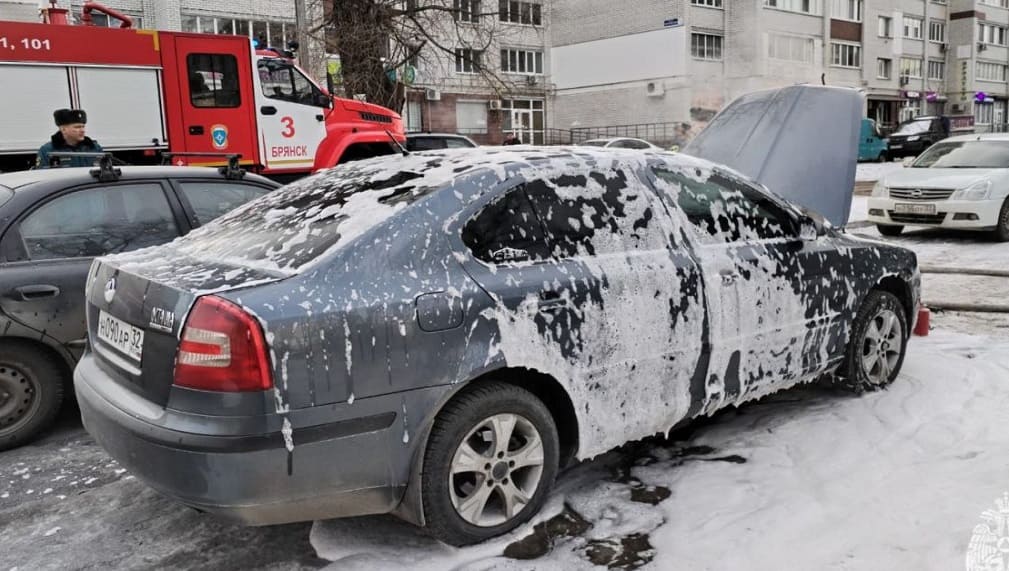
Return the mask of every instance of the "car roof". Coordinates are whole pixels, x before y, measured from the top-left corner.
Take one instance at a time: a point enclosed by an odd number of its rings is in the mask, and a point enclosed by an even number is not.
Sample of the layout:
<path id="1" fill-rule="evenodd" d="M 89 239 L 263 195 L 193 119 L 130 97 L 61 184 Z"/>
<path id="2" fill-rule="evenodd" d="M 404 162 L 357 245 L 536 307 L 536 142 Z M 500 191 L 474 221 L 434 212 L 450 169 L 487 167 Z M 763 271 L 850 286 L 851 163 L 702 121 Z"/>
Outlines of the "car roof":
<path id="1" fill-rule="evenodd" d="M 98 179 L 90 173 L 98 167 L 70 167 L 64 168 L 39 169 L 4 173 L 0 173 L 0 185 L 14 190 L 39 183 L 83 184 Z M 209 167 L 175 166 L 119 166 L 120 175 L 117 180 L 122 181 L 136 179 L 165 178 L 217 178 L 227 180 L 217 168 Z M 247 172 L 245 178 L 260 183 L 268 183 L 276 186 L 280 186 L 264 177 Z"/>
<path id="2" fill-rule="evenodd" d="M 1009 141 L 1009 133 L 984 133 L 982 134 L 967 134 L 954 136 L 944 139 L 939 142 L 954 142 L 977 141 Z"/>
<path id="3" fill-rule="evenodd" d="M 458 138 L 469 139 L 464 135 L 448 133 L 435 133 L 415 132 L 413 133 L 407 133 L 407 138 L 429 138 L 427 137 L 436 138 Z"/>

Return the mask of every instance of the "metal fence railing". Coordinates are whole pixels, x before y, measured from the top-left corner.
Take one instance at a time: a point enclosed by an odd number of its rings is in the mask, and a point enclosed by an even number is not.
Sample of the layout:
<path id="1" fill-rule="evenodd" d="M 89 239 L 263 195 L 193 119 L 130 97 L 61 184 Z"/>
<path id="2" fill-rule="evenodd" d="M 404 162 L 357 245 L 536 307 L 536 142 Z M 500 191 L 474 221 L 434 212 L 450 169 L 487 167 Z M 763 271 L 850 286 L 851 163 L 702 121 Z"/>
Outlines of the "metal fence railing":
<path id="1" fill-rule="evenodd" d="M 658 146 L 667 147 L 677 144 L 682 144 L 686 133 L 681 122 L 668 122 L 666 123 L 653 123 L 591 127 L 580 127 L 569 129 L 561 129 L 551 128 L 545 130 L 545 144 L 550 145 L 576 145 L 592 139 L 620 137 L 628 137 L 646 140 Z"/>

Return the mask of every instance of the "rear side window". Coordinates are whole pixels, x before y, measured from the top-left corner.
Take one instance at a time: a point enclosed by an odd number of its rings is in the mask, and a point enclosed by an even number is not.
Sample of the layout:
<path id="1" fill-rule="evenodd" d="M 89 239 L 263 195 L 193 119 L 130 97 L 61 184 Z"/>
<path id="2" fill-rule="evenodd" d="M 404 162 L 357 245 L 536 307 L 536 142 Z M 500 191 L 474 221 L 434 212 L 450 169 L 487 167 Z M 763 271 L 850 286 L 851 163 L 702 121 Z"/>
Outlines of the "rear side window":
<path id="1" fill-rule="evenodd" d="M 526 190 L 536 213 L 543 223 L 547 239 L 553 248 L 553 255 L 559 258 L 617 253 L 635 250 L 652 250 L 666 247 L 666 239 L 660 225 L 656 223 L 656 212 L 653 194 L 636 178 L 622 170 L 594 172 L 585 175 L 564 175 L 547 182 L 539 180 L 528 183 Z"/>
<path id="2" fill-rule="evenodd" d="M 549 250 L 544 237 L 543 230 L 522 187 L 518 187 L 509 191 L 479 212 L 463 229 L 463 241 L 478 259 L 491 264 L 524 261 L 540 261 L 549 257 Z"/>
<path id="3" fill-rule="evenodd" d="M 13 191 L 6 187 L 0 186 L 0 205 L 4 204 L 13 197 Z"/>
<path id="4" fill-rule="evenodd" d="M 233 108 L 241 105 L 239 74 L 236 56 L 225 54 L 188 54 L 187 59 L 187 67 L 190 98 L 192 105 L 199 108 Z"/>
<path id="5" fill-rule="evenodd" d="M 179 183 L 186 198 L 192 207 L 199 223 L 204 224 L 231 210 L 266 194 L 269 190 L 259 186 L 243 184 L 203 181 L 188 181 Z"/>
<path id="6" fill-rule="evenodd" d="M 447 148 L 471 148 L 474 146 L 470 142 L 465 139 L 459 138 L 448 138 L 445 142 Z"/>
<path id="7" fill-rule="evenodd" d="M 445 141 L 435 138 L 426 137 L 422 138 L 410 138 L 408 141 L 409 150 L 414 151 L 436 150 L 445 148 L 446 146 Z"/>
<path id="8" fill-rule="evenodd" d="M 123 252 L 168 242 L 180 235 L 161 185 L 150 183 L 88 188 L 55 198 L 37 209 L 21 222 L 20 231 L 29 259 L 34 260 L 87 257 Z"/>

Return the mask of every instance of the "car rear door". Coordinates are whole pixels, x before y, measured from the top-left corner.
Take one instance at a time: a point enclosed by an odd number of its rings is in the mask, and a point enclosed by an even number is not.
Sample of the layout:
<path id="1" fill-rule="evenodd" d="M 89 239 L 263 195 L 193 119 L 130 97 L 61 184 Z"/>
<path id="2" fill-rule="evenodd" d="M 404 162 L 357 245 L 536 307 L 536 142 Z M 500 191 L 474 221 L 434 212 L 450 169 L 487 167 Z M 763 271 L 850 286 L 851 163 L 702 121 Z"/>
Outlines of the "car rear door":
<path id="1" fill-rule="evenodd" d="M 82 354 L 86 337 L 84 291 L 87 273 L 94 257 L 146 247 L 170 241 L 188 230 L 188 223 L 176 217 L 179 208 L 173 208 L 174 199 L 161 181 L 132 181 L 80 186 L 47 197 L 27 209 L 5 234 L 3 252 L 13 252 L 2 265 L 4 291 L 0 297 L 0 308 L 12 319 L 63 344 L 77 359 Z"/>
<path id="2" fill-rule="evenodd" d="M 497 302 L 500 347 L 506 360 L 514 366 L 534 366 L 567 384 L 576 407 L 586 411 L 586 418 L 608 419 L 587 429 L 603 449 L 666 429 L 689 413 L 696 383 L 703 382 L 702 293 L 697 266 L 681 245 L 673 243 L 668 214 L 653 192 L 630 169 L 610 168 L 580 172 L 566 167 L 567 174 L 553 172 L 512 182 L 497 205 L 488 206 L 467 225 L 463 235 L 472 255 L 463 263 L 469 273 Z"/>

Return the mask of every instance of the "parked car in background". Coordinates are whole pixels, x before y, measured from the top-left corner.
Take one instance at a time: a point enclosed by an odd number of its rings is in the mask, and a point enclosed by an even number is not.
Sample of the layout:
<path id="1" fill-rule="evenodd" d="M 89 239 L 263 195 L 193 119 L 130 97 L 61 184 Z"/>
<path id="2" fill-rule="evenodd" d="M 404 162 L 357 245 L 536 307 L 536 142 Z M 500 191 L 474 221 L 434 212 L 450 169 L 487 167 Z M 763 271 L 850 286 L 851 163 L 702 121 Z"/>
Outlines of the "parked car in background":
<path id="1" fill-rule="evenodd" d="M 882 136 L 879 131 L 876 122 L 872 119 L 866 118 L 862 118 L 861 123 L 861 131 L 859 143 L 858 161 L 871 161 L 884 162 L 889 159 L 888 150 L 888 139 Z"/>
<path id="2" fill-rule="evenodd" d="M 888 136 L 887 157 L 891 159 L 918 156 L 933 144 L 948 137 L 951 133 L 948 117 L 932 116 L 921 116 L 901 123 L 898 128 Z"/>
<path id="3" fill-rule="evenodd" d="M 89 349 L 74 373 L 84 424 L 100 445 L 141 480 L 183 503 L 246 523 L 261 524 L 389 512 L 421 525 L 444 542 L 463 546 L 506 532 L 530 519 L 542 506 L 561 467 L 591 457 L 627 442 L 660 433 L 685 420 L 829 375 L 856 391 L 881 387 L 896 379 L 919 301 L 918 270 L 913 252 L 840 233 L 851 199 L 862 98 L 854 89 L 798 86 L 746 96 L 718 116 L 682 153 L 614 153 L 588 147 L 486 148 L 385 157 L 344 165 L 290 185 L 162 247 L 101 258 L 87 277 Z M 740 147 L 738 133 L 750 133 L 759 144 Z"/>
<path id="4" fill-rule="evenodd" d="M 932 146 L 906 168 L 889 173 L 877 182 L 868 203 L 869 213 L 868 220 L 876 224 L 880 233 L 887 236 L 898 236 L 906 226 L 937 227 L 987 231 L 998 241 L 1009 241 L 1009 134 L 963 135 L 949 138 Z"/>
<path id="5" fill-rule="evenodd" d="M 462 135 L 442 133 L 407 133 L 406 147 L 410 152 L 458 148 L 470 148 L 479 146 L 469 138 Z"/>
<path id="6" fill-rule="evenodd" d="M 665 150 L 645 140 L 635 138 L 619 137 L 614 138 L 609 138 L 593 139 L 585 141 L 580 145 L 587 146 L 591 146 L 611 148 L 618 148 L 661 151 Z"/>
<path id="7" fill-rule="evenodd" d="M 98 169 L 78 168 L 35 170 L 0 174 L 0 450 L 23 444 L 44 430 L 54 418 L 70 385 L 72 369 L 85 348 L 86 337 L 84 288 L 89 267 L 95 257 L 166 243 L 234 208 L 280 187 L 273 181 L 237 170 L 189 167 L 107 167 Z"/>

